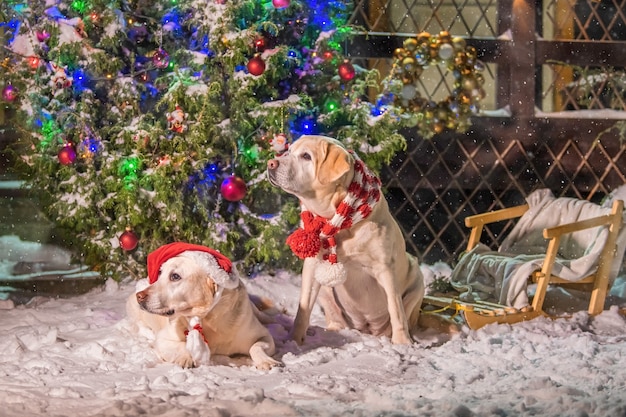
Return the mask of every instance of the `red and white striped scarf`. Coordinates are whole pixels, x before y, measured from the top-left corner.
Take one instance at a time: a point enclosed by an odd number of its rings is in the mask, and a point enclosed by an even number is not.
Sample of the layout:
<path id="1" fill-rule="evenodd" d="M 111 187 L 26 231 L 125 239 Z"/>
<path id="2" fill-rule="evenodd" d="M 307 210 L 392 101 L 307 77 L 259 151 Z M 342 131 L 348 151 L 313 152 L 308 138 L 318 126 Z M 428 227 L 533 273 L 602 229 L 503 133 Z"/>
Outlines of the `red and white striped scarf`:
<path id="1" fill-rule="evenodd" d="M 348 192 L 336 209 L 334 216 L 330 219 L 315 215 L 309 211 L 301 212 L 302 227 L 298 229 L 287 238 L 287 242 L 294 254 L 303 259 L 317 256 L 321 249 L 325 250 L 323 257 L 326 265 L 316 269 L 315 277 L 323 285 L 332 286 L 341 284 L 345 279 L 345 272 L 342 265 L 338 262 L 336 249 L 337 245 L 335 236 L 340 230 L 347 229 L 368 217 L 381 197 L 381 180 L 353 153 L 354 161 L 354 177 L 348 188 Z"/>

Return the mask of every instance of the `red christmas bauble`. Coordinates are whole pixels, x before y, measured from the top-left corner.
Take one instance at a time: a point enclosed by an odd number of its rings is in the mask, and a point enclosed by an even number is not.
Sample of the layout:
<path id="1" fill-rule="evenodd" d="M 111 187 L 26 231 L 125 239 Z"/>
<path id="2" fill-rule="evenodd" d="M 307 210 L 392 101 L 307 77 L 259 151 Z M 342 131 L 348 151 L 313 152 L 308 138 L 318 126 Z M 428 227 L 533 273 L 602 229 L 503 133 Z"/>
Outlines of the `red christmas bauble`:
<path id="1" fill-rule="evenodd" d="M 226 200 L 234 202 L 240 201 L 245 196 L 247 191 L 247 187 L 245 181 L 239 177 L 234 175 L 231 175 L 222 182 L 220 189 L 221 194 Z"/>
<path id="2" fill-rule="evenodd" d="M 247 65 L 248 72 L 253 75 L 258 76 L 260 76 L 265 70 L 266 65 L 265 64 L 264 60 L 259 56 L 254 56 L 256 57 L 251 58 Z"/>
<path id="3" fill-rule="evenodd" d="M 30 68 L 34 70 L 38 68 L 40 66 L 41 60 L 39 57 L 35 56 L 30 56 L 28 59 L 28 64 Z"/>
<path id="4" fill-rule="evenodd" d="M 75 161 L 76 157 L 76 152 L 73 147 L 68 145 L 69 146 L 65 146 L 59 151 L 58 156 L 59 162 L 63 165 L 70 165 Z"/>
<path id="5" fill-rule="evenodd" d="M 354 66 L 348 61 L 346 60 L 338 66 L 338 73 L 340 77 L 343 81 L 348 81 L 352 80 L 355 76 L 356 72 Z"/>
<path id="6" fill-rule="evenodd" d="M 272 0 L 272 2 L 273 6 L 277 9 L 285 8 L 289 7 L 290 3 L 290 0 Z"/>
<path id="7" fill-rule="evenodd" d="M 119 236 L 119 241 L 121 248 L 127 251 L 133 250 L 137 247 L 139 239 L 136 234 L 129 229 L 127 229 Z"/>

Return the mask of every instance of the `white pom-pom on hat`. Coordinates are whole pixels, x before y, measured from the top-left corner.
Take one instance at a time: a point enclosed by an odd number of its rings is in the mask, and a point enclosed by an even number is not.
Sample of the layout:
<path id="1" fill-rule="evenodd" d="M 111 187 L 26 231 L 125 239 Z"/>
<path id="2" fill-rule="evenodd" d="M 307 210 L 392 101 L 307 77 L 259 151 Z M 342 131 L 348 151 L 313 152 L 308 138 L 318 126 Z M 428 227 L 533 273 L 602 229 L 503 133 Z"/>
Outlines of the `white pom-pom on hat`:
<path id="1" fill-rule="evenodd" d="M 218 285 L 228 289 L 235 289 L 239 284 L 239 277 L 235 268 L 231 269 L 230 273 L 227 272 L 219 266 L 214 256 L 206 252 L 196 251 L 186 251 L 178 256 L 186 257 L 192 259 L 205 270 L 214 281 Z"/>
<path id="2" fill-rule="evenodd" d="M 219 286 L 229 289 L 237 288 L 239 284 L 239 277 L 231 262 L 226 256 L 215 250 L 205 246 L 192 244 L 181 242 L 175 242 L 162 246 L 148 255 L 147 260 L 148 280 L 151 285 L 157 281 L 160 269 L 162 264 L 169 259 L 184 254 L 199 263 L 211 277 Z"/>

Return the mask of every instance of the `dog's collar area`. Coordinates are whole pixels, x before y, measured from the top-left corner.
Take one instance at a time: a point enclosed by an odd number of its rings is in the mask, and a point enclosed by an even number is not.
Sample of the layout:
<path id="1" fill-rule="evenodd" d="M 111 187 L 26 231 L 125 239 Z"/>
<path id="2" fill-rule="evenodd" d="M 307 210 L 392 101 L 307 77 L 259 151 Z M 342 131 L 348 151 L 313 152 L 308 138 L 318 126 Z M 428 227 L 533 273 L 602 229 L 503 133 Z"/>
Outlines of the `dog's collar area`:
<path id="1" fill-rule="evenodd" d="M 190 331 L 195 330 L 199 332 L 199 334 L 204 342 L 204 343 L 208 345 L 208 341 L 205 336 L 203 332 L 203 329 L 199 322 L 198 322 L 185 331 L 184 333 L 186 337 L 189 335 Z"/>
<path id="2" fill-rule="evenodd" d="M 201 324 L 201 317 L 195 316 L 190 318 L 189 323 L 189 329 L 185 331 L 185 335 L 186 339 L 185 344 L 187 350 L 193 359 L 195 367 L 204 364 L 209 365 L 211 354 L 207 338 L 205 338 Z"/>
<path id="3" fill-rule="evenodd" d="M 320 250 L 324 249 L 323 259 L 332 265 L 338 265 L 335 236 L 340 230 L 348 229 L 369 216 L 381 197 L 381 181 L 373 172 L 369 170 L 356 154 L 352 153 L 354 160 L 354 179 L 350 184 L 346 195 L 336 209 L 334 216 L 330 220 L 305 210 L 301 213 L 302 227 L 296 230 L 287 238 L 287 242 L 294 254 L 303 259 L 317 256 Z M 344 280 L 345 271 L 338 271 L 325 269 L 316 278 L 326 286 L 331 282 L 336 285 Z M 331 281 L 320 275 L 333 275 Z"/>
<path id="4" fill-rule="evenodd" d="M 202 328 L 200 324 L 201 320 L 199 317 L 195 316 L 190 319 L 189 324 L 189 329 L 185 330 L 184 335 L 188 336 L 190 331 L 194 330 L 198 330 L 204 342 L 208 345 L 208 341 L 206 339 Z M 213 309 L 220 300 L 223 293 L 224 287 L 217 285 L 217 289 L 214 295 L 213 300 L 208 309 L 206 313 L 207 314 Z"/>
<path id="5" fill-rule="evenodd" d="M 305 210 L 301 214 L 302 226 L 287 238 L 287 242 L 294 253 L 302 259 L 316 256 L 323 245 L 326 249 L 331 249 L 331 254 L 324 257 L 332 263 L 336 263 L 336 254 L 332 249 L 336 247 L 334 236 L 341 230 L 349 228 L 368 217 L 381 198 L 381 182 L 354 153 L 354 179 L 349 185 L 347 194 L 337 207 L 334 216 L 328 219 Z"/>

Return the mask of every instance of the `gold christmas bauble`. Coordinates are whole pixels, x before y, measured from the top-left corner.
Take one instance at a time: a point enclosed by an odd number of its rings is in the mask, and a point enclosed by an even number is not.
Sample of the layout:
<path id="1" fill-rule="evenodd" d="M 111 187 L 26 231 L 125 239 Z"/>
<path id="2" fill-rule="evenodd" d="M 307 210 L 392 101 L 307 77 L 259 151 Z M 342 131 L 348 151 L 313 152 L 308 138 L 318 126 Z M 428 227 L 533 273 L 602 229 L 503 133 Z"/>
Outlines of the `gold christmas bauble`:
<path id="1" fill-rule="evenodd" d="M 459 52 L 461 53 L 457 53 L 454 58 L 454 65 L 457 66 L 462 66 L 466 65 L 467 61 L 467 56 L 465 52 Z"/>
<path id="2" fill-rule="evenodd" d="M 424 31 L 418 34 L 416 40 L 417 38 L 417 43 L 420 45 L 429 44 L 431 36 L 430 33 Z"/>
<path id="3" fill-rule="evenodd" d="M 438 38 L 438 41 L 441 43 L 451 43 L 452 39 L 452 38 L 449 32 L 445 31 L 440 31 Z"/>
<path id="4" fill-rule="evenodd" d="M 394 51 L 393 55 L 394 59 L 399 60 L 400 60 L 407 56 L 408 55 L 407 50 L 406 50 L 403 48 L 396 48 Z"/>
<path id="5" fill-rule="evenodd" d="M 472 77 L 464 77 L 461 82 L 461 86 L 465 91 L 469 91 L 474 90 L 477 86 L 476 80 Z"/>
<path id="6" fill-rule="evenodd" d="M 452 44 L 457 51 L 464 51 L 466 47 L 466 42 L 464 38 L 460 37 L 454 37 L 452 40 Z"/>
<path id="7" fill-rule="evenodd" d="M 477 52 L 476 48 L 472 46 L 468 46 L 467 48 L 466 46 L 466 52 L 469 59 L 474 60 L 477 58 Z"/>
<path id="8" fill-rule="evenodd" d="M 441 120 L 446 120 L 448 117 L 448 111 L 444 108 L 438 107 L 436 114 L 436 119 Z"/>
<path id="9" fill-rule="evenodd" d="M 415 59 L 411 57 L 407 57 L 402 60 L 402 66 L 404 69 L 404 71 L 410 74 L 414 72 L 417 64 Z"/>
<path id="10" fill-rule="evenodd" d="M 407 38 L 403 43 L 403 48 L 410 52 L 414 52 L 417 49 L 418 43 L 417 39 L 413 38 Z"/>

